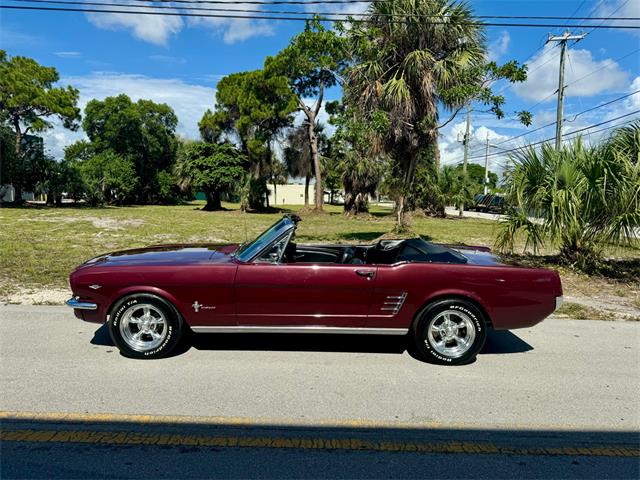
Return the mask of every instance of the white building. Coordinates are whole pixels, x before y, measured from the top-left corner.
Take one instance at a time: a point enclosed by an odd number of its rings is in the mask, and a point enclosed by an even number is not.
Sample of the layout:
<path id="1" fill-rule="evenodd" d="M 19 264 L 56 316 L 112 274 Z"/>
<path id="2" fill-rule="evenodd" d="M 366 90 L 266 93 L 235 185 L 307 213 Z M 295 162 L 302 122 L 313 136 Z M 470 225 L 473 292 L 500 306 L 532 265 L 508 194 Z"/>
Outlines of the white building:
<path id="1" fill-rule="evenodd" d="M 300 184 L 294 183 L 282 185 L 277 185 L 277 189 L 274 190 L 273 184 L 268 184 L 269 194 L 269 205 L 273 207 L 280 207 L 284 205 L 304 205 L 304 199 L 305 187 L 304 183 Z M 310 183 L 309 188 L 309 205 L 315 205 L 315 183 Z M 335 203 L 340 203 L 344 200 L 341 192 L 335 194 L 333 199 Z M 324 193 L 324 202 L 327 203 L 330 201 L 330 194 L 326 190 Z"/>
<path id="2" fill-rule="evenodd" d="M 273 184 L 268 184 L 269 192 L 269 205 L 275 207 L 285 205 L 304 205 L 304 200 L 305 184 L 292 184 L 278 185 L 275 190 Z M 315 205 L 315 184 L 309 184 L 309 203 Z"/>

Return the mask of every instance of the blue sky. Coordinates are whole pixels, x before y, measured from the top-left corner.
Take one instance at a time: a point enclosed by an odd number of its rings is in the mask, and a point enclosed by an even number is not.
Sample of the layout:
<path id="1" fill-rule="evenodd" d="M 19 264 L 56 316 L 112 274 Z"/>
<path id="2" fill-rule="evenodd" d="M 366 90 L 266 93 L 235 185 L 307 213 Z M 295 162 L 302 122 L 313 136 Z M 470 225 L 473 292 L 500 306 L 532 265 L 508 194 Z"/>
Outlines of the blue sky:
<path id="1" fill-rule="evenodd" d="M 188 137 L 197 137 L 197 123 L 205 109 L 213 107 L 216 82 L 225 74 L 262 67 L 265 56 L 277 53 L 304 24 L 297 22 L 143 16 L 0 10 L 0 47 L 12 55 L 25 55 L 59 70 L 62 84 L 71 84 L 80 89 L 82 107 L 91 98 L 101 98 L 123 92 L 134 98 L 147 98 L 168 103 L 174 108 L 180 119 L 179 133 Z M 627 55 L 640 47 L 639 31 L 594 30 L 582 41 L 570 47 L 566 71 L 568 87 L 565 111 L 568 116 L 640 89 L 640 52 Z M 486 30 L 492 58 L 499 62 L 514 59 L 530 64 L 531 76 L 525 84 L 505 89 L 507 112 L 530 108 L 536 118 L 529 130 L 555 121 L 555 96 L 551 95 L 557 87 L 559 49 L 544 45 L 548 33 L 560 34 L 563 29 L 491 27 Z M 640 17 L 640 0 L 484 1 L 475 0 L 470 2 L 478 15 L 516 15 L 607 16 L 620 7 L 615 16 Z M 528 131 L 511 118 L 497 120 L 479 111 L 473 115 L 472 156 L 484 152 L 482 145 L 488 134 L 490 142 L 504 149 L 554 136 L 553 126 L 517 139 L 510 139 Z M 569 132 L 640 109 L 640 93 L 626 99 L 582 115 L 566 125 Z M 440 145 L 444 163 L 460 162 L 462 149 L 457 137 L 465 126 L 462 115 L 441 131 Z M 81 137 L 82 132 L 73 132 L 57 127 L 44 137 L 51 154 L 61 156 L 64 146 Z M 334 5 L 323 8 L 332 11 L 358 11 L 366 8 L 366 3 L 346 6 Z M 494 170 L 504 163 L 504 157 L 497 155 L 490 159 Z M 329 92 L 329 99 L 340 98 L 339 88 Z M 292 9 L 296 6 L 278 6 L 274 9 Z M 599 68 L 597 73 L 572 83 Z M 496 84 L 496 91 L 505 87 Z"/>

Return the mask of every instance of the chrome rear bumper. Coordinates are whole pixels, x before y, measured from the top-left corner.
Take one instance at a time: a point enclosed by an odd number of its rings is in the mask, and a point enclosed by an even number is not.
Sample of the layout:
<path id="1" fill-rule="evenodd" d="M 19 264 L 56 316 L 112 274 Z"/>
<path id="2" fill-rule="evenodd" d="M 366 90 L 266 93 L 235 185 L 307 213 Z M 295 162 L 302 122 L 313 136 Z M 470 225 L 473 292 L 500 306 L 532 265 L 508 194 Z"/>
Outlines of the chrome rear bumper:
<path id="1" fill-rule="evenodd" d="M 75 309 L 88 310 L 97 310 L 97 303 L 82 301 L 76 297 L 73 297 L 66 301 L 66 305 L 70 307 Z"/>
<path id="2" fill-rule="evenodd" d="M 562 306 L 563 302 L 563 296 L 559 296 L 555 297 L 555 308 L 554 312 L 556 311 Z"/>

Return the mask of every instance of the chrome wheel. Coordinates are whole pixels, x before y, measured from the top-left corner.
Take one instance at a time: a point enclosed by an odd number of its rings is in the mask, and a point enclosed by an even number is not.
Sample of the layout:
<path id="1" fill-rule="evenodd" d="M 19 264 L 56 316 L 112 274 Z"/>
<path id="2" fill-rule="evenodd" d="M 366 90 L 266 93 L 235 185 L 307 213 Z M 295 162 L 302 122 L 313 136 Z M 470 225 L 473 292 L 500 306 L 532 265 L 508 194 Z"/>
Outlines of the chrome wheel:
<path id="1" fill-rule="evenodd" d="M 475 326 L 472 319 L 466 314 L 459 310 L 449 309 L 440 313 L 430 321 L 427 331 L 427 340 L 434 350 L 442 355 L 452 358 L 457 358 L 462 356 L 470 349 L 474 342 L 476 334 Z"/>
<path id="2" fill-rule="evenodd" d="M 168 328 L 168 322 L 163 313 L 156 307 L 150 304 L 140 303 L 130 307 L 122 314 L 119 329 L 122 338 L 131 349 L 140 352 L 145 352 L 156 348 L 161 345 L 167 336 Z"/>

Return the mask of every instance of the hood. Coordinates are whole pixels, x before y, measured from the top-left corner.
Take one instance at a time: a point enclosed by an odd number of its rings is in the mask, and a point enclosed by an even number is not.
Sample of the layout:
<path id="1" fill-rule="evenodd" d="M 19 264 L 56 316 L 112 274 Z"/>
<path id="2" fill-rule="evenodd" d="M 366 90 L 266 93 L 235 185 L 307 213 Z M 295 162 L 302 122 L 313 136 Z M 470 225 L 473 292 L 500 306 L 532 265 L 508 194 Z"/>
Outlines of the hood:
<path id="1" fill-rule="evenodd" d="M 101 255 L 89 260 L 81 266 L 99 266 L 120 265 L 124 266 L 141 265 L 183 265 L 203 263 L 225 263 L 231 261 L 231 255 L 236 249 L 238 245 L 196 244 L 172 244 L 168 245 L 159 245 L 113 252 Z"/>

